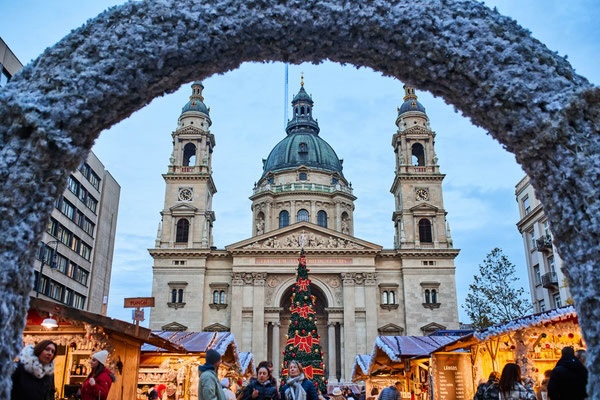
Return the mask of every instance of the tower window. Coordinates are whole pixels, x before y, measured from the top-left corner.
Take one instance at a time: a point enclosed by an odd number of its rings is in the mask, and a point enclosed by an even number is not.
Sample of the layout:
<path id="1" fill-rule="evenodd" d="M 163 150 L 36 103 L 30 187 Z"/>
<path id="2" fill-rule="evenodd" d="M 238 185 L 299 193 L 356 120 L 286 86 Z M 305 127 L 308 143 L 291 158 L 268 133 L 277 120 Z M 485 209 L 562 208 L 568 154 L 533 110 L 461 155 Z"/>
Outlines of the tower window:
<path id="1" fill-rule="evenodd" d="M 307 210 L 303 209 L 302 209 L 298 211 L 297 216 L 297 222 L 308 222 L 309 220 L 309 214 Z"/>
<path id="2" fill-rule="evenodd" d="M 172 289 L 171 294 L 171 302 L 174 303 L 183 303 L 183 289 Z"/>
<path id="3" fill-rule="evenodd" d="M 167 304 L 168 307 L 177 309 L 178 308 L 182 308 L 185 306 L 184 297 L 184 290 L 188 283 L 186 282 L 169 282 L 170 296 L 170 300 Z"/>
<path id="4" fill-rule="evenodd" d="M 177 222 L 176 235 L 176 242 L 179 243 L 185 243 L 188 241 L 189 231 L 189 222 L 187 219 L 183 218 Z"/>
<path id="5" fill-rule="evenodd" d="M 322 227 L 327 228 L 327 214 L 325 211 L 321 210 L 317 213 L 317 224 Z"/>
<path id="6" fill-rule="evenodd" d="M 212 293 L 212 301 L 209 305 L 210 308 L 218 310 L 223 309 L 227 307 L 227 295 L 229 284 L 222 282 L 212 282 L 209 286 L 211 287 Z"/>
<path id="7" fill-rule="evenodd" d="M 419 224 L 419 238 L 420 242 L 431 243 L 432 241 L 432 234 L 431 223 L 428 219 L 424 218 L 419 221 L 418 226 Z"/>
<path id="8" fill-rule="evenodd" d="M 305 142 L 299 144 L 299 152 L 302 153 L 306 153 L 308 152 L 308 148 L 307 143 L 303 143 Z"/>
<path id="9" fill-rule="evenodd" d="M 419 143 L 415 143 L 412 147 L 412 157 L 413 165 L 416 166 L 425 166 L 425 154 L 424 150 L 423 145 Z"/>
<path id="10" fill-rule="evenodd" d="M 286 210 L 284 210 L 279 213 L 279 228 L 281 228 L 285 227 L 289 225 L 289 212 Z"/>
<path id="11" fill-rule="evenodd" d="M 421 285 L 423 292 L 424 299 L 423 306 L 426 308 L 432 309 L 439 308 L 440 304 L 438 299 L 439 287 L 440 286 L 439 282 L 422 282 Z"/>
<path id="12" fill-rule="evenodd" d="M 187 143 L 184 148 L 183 157 L 183 166 L 194 166 L 195 164 L 196 150 L 196 146 L 192 143 Z"/>

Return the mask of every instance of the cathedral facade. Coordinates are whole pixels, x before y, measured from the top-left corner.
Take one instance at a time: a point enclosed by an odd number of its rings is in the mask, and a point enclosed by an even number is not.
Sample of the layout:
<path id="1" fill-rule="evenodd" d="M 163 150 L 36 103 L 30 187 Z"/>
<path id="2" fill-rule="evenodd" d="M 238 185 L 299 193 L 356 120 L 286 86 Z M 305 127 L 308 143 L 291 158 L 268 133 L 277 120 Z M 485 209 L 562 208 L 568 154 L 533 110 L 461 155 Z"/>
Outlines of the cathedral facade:
<path id="1" fill-rule="evenodd" d="M 211 202 L 217 190 L 212 178 L 211 161 L 215 140 L 210 128 L 212 122 L 202 94 L 203 84 L 194 82 L 189 102 L 183 107 L 173 138 L 173 151 L 167 173 L 163 175 L 166 183 L 165 200 L 156 246 L 149 251 L 154 260 L 152 293 L 156 303 L 150 314 L 150 328 L 155 330 L 230 331 L 234 334 L 240 351 L 251 351 L 258 362 L 267 359 L 280 366 L 290 319 L 291 289 L 295 282 L 300 248 L 305 248 L 312 293 L 315 297 L 316 315 L 329 382 L 350 381 L 355 355 L 371 352 L 376 337 L 380 335 L 426 335 L 438 329 L 458 329 L 458 316 L 454 260 L 460 251 L 453 247 L 443 202 L 442 180 L 434 148 L 435 134 L 430 128 L 428 116 L 411 87 L 405 87 L 404 103 L 399 108 L 392 142 L 396 163 L 391 192 L 395 198 L 395 210 L 390 210 L 395 228 L 394 248 L 389 250 L 354 235 L 354 197 L 352 188 L 343 173 L 342 163 L 331 146 L 321 137 L 318 123 L 313 117 L 313 101 L 302 85 L 292 102 L 293 116 L 286 126 L 286 135 L 263 161 L 263 171 L 250 196 L 253 225 L 251 237 L 220 250 L 213 246 L 212 231 L 215 218 Z"/>

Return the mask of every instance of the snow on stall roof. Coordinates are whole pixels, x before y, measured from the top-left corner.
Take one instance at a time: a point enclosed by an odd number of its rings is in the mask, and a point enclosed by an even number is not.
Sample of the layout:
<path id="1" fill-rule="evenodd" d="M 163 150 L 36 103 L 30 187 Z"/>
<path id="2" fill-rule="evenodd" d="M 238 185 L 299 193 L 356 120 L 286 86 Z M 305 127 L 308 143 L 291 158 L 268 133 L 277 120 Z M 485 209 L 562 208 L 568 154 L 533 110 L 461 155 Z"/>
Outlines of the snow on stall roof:
<path id="1" fill-rule="evenodd" d="M 371 355 L 367 354 L 360 354 L 355 357 L 355 365 L 358 365 L 362 373 L 366 375 L 368 373 L 368 369 L 372 359 Z"/>
<path id="2" fill-rule="evenodd" d="M 554 322 L 578 318 L 575 308 L 572 306 L 568 306 L 520 318 L 501 324 L 493 326 L 479 332 L 475 332 L 474 335 L 478 340 L 482 340 L 509 332 L 521 329 L 538 326 Z"/>
<path id="3" fill-rule="evenodd" d="M 222 354 L 223 354 L 232 343 L 237 354 L 237 348 L 233 334 L 229 332 L 191 332 L 153 331 L 154 334 L 173 343 L 184 347 L 186 351 L 203 353 L 212 348 Z M 165 350 L 149 344 L 144 344 L 141 349 L 142 352 L 160 352 Z"/>
<path id="4" fill-rule="evenodd" d="M 460 336 L 379 336 L 375 342 L 375 347 L 373 351 L 373 358 L 378 347 L 385 352 L 392 361 L 399 361 L 403 358 L 412 357 L 427 356 L 437 349 L 460 338 Z"/>

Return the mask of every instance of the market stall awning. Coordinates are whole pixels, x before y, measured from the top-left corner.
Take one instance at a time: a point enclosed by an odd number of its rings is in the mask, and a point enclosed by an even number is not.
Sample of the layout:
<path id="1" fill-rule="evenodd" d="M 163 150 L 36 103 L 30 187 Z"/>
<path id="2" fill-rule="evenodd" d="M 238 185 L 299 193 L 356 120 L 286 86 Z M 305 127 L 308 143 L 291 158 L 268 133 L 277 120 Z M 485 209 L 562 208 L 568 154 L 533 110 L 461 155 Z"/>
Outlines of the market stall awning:
<path id="1" fill-rule="evenodd" d="M 242 375 L 247 376 L 253 376 L 256 371 L 254 355 L 250 352 L 239 352 L 239 360 L 241 368 Z"/>
<path id="2" fill-rule="evenodd" d="M 370 364 L 371 360 L 371 355 L 366 354 L 356 355 L 353 368 L 351 380 L 353 381 L 364 380 L 368 378 L 368 368 Z"/>
<path id="3" fill-rule="evenodd" d="M 578 323 L 578 316 L 573 306 L 568 306 L 519 318 L 505 323 L 496 325 L 483 330 L 474 332 L 469 335 L 457 338 L 452 342 L 446 344 L 437 349 L 437 351 L 451 351 L 470 347 L 480 342 L 512 332 L 527 328 L 540 327 L 548 324 L 552 324 L 560 321 L 565 322 L 571 321 L 576 324 Z"/>
<path id="4" fill-rule="evenodd" d="M 29 311 L 36 311 L 51 314 L 54 318 L 58 319 L 59 327 L 57 331 L 59 333 L 63 326 L 61 319 L 81 322 L 100 327 L 105 331 L 118 333 L 130 338 L 146 344 L 163 348 L 170 351 L 182 351 L 181 347 L 157 335 L 153 334 L 151 330 L 143 327 L 140 327 L 130 323 L 105 316 L 74 308 L 39 298 L 31 297 L 30 300 Z"/>

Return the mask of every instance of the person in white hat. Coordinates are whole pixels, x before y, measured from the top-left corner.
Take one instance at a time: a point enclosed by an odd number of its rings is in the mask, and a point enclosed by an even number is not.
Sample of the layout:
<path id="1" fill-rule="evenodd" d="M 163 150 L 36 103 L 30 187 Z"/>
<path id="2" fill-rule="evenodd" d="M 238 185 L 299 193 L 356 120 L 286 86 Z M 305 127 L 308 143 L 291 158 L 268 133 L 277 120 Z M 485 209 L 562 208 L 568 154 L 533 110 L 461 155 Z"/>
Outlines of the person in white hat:
<path id="1" fill-rule="evenodd" d="M 340 388 L 341 387 L 335 387 L 332 392 L 332 397 L 329 399 L 334 400 L 345 400 L 345 397 L 344 397 Z"/>
<path id="2" fill-rule="evenodd" d="M 224 392 L 227 399 L 228 400 L 236 400 L 236 396 L 235 395 L 230 389 L 230 381 L 227 377 L 223 377 L 220 382 Z"/>
<path id="3" fill-rule="evenodd" d="M 102 350 L 92 355 L 90 363 L 91 367 L 91 371 L 86 380 L 83 382 L 81 390 L 81 400 L 106 400 L 111 386 L 116 379 L 116 378 L 106 366 L 107 359 L 109 354 L 107 350 Z"/>

